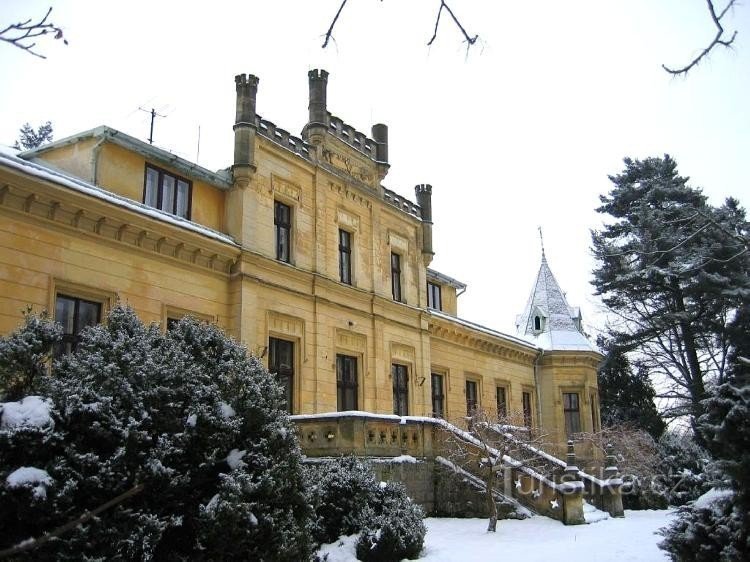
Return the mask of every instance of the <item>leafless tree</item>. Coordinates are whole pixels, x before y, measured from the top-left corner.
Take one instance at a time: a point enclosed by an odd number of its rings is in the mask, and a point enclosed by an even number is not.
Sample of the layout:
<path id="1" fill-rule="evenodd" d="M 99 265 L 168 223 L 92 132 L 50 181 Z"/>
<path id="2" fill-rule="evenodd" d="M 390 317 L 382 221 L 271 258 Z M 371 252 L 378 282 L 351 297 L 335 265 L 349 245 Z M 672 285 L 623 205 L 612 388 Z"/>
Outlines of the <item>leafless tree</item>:
<path id="1" fill-rule="evenodd" d="M 534 452 L 548 446 L 544 435 L 537 431 L 533 431 L 522 425 L 523 417 L 522 413 L 499 416 L 494 412 L 478 408 L 468 419 L 468 432 L 448 432 L 445 439 L 449 460 L 459 467 L 480 478 L 484 486 L 486 502 L 489 514 L 488 531 L 495 532 L 498 518 L 496 496 L 500 489 L 498 482 L 511 468 L 527 467 L 544 474 L 548 467 L 544 459 Z"/>
<path id="2" fill-rule="evenodd" d="M 64 38 L 62 28 L 48 20 L 53 7 L 50 7 L 42 18 L 36 21 L 31 18 L 17 23 L 11 24 L 0 30 L 0 40 L 19 48 L 39 58 L 45 59 L 46 56 L 36 51 L 36 40 L 41 37 L 52 37 L 56 40 L 62 40 L 66 46 L 69 42 Z"/>
<path id="3" fill-rule="evenodd" d="M 716 28 L 716 33 L 712 41 L 694 58 L 687 64 L 678 68 L 669 67 L 663 64 L 662 66 L 665 71 L 675 76 L 687 74 L 691 69 L 697 65 L 715 48 L 721 46 L 730 49 L 737 35 L 737 30 L 734 30 L 730 36 L 727 35 L 722 22 L 728 11 L 735 6 L 737 0 L 728 0 L 726 5 L 718 14 L 713 0 L 707 0 L 708 9 L 712 20 Z"/>
<path id="4" fill-rule="evenodd" d="M 445 0 L 439 0 L 439 6 L 435 18 L 433 35 L 427 43 L 428 47 L 436 40 L 443 10 L 449 15 L 453 23 L 464 37 L 464 41 L 467 45 L 467 50 L 476 43 L 479 38 L 476 34 L 472 36 L 465 28 L 453 11 L 448 5 Z M 333 30 L 348 0 L 342 0 L 336 13 L 332 20 L 328 29 L 324 36 L 324 41 L 321 47 L 326 48 L 333 37 Z"/>

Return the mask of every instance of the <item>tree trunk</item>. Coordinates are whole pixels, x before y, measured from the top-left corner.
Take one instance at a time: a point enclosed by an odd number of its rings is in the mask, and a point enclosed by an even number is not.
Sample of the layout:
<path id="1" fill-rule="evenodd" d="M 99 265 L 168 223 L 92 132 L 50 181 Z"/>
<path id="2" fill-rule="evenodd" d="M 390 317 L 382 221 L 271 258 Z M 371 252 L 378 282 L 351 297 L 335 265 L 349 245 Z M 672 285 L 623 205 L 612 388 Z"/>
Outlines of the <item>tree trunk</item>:
<path id="1" fill-rule="evenodd" d="M 497 510 L 497 506 L 494 500 L 493 493 L 494 489 L 493 484 L 493 479 L 495 478 L 495 474 L 492 469 L 493 465 L 488 462 L 488 473 L 485 481 L 486 483 L 487 503 L 490 514 L 487 531 L 490 532 L 496 532 L 497 521 L 498 517 Z"/>

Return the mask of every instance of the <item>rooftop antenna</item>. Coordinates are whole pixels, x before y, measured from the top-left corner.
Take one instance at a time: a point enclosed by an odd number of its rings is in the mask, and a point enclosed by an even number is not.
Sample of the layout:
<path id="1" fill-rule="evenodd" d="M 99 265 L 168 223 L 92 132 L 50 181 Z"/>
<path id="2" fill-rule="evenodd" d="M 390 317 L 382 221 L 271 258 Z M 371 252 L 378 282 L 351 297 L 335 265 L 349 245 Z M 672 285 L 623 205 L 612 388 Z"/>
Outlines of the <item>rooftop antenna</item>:
<path id="1" fill-rule="evenodd" d="M 150 113 L 151 117 L 150 124 L 150 133 L 148 139 L 150 144 L 153 144 L 153 136 L 154 122 L 156 117 L 167 117 L 164 115 L 157 113 L 153 107 L 150 111 L 141 107 L 138 108 L 138 109 L 147 113 Z"/>
<path id="2" fill-rule="evenodd" d="M 543 258 L 545 258 L 545 252 L 543 238 L 542 228 L 540 225 L 538 228 L 540 240 L 542 255 Z"/>

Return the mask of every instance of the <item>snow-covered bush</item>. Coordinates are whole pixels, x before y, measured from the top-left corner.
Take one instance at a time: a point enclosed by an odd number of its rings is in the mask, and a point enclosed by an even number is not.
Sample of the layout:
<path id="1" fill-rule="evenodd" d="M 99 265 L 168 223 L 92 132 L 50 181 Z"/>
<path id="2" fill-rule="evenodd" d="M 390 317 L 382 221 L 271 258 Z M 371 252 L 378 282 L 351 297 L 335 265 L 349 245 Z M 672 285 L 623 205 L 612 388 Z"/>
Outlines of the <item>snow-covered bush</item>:
<path id="1" fill-rule="evenodd" d="M 47 365 L 53 344 L 60 341 L 62 334 L 61 325 L 50 322 L 45 312 L 38 316 L 27 310 L 24 314 L 24 324 L 22 328 L 15 331 L 6 338 L 0 338 L 0 401 L 14 401 L 28 395 L 37 392 L 39 382 L 47 373 Z"/>
<path id="2" fill-rule="evenodd" d="M 679 506 L 695 500 L 711 488 L 710 482 L 711 478 L 708 472 L 708 466 L 710 459 L 710 454 L 696 443 L 692 435 L 686 432 L 668 431 L 659 439 L 658 446 L 660 462 L 661 482 L 668 505 Z"/>
<path id="3" fill-rule="evenodd" d="M 364 526 L 356 545 L 357 559 L 366 562 L 397 562 L 401 560 L 418 558 L 423 547 L 426 528 L 423 521 L 424 511 L 410 500 L 401 484 L 391 482 L 380 486 L 374 502 L 363 511 L 362 518 Z"/>
<path id="4" fill-rule="evenodd" d="M 726 383 L 718 387 L 714 395 L 703 402 L 706 413 L 699 418 L 698 426 L 707 448 L 714 457 L 711 468 L 719 477 L 715 488 L 692 503 L 681 508 L 679 518 L 669 527 L 661 532 L 666 537 L 660 546 L 670 554 L 673 560 L 684 561 L 727 561 L 750 560 L 750 384 Z"/>
<path id="5" fill-rule="evenodd" d="M 317 520 L 314 530 L 315 539 L 321 543 L 332 542 L 342 535 L 361 533 L 357 543 L 357 554 L 360 560 L 398 560 L 417 557 L 422 548 L 426 529 L 423 523 L 424 514 L 421 508 L 412 502 L 401 483 L 377 483 L 368 464 L 353 456 L 347 456 L 307 467 L 307 477 L 311 500 Z"/>
<path id="6" fill-rule="evenodd" d="M 217 328 L 188 318 L 164 335 L 156 325 L 144 326 L 129 307 L 115 306 L 106 323 L 85 330 L 75 352 L 55 363 L 52 374 L 34 382 L 42 396 L 35 405 L 45 404 L 49 416 L 16 416 L 30 398 L 14 404 L 2 406 L 0 426 L 0 547 L 6 547 L 54 529 L 142 484 L 143 490 L 29 554 L 33 559 L 240 559 L 307 560 L 311 554 L 310 511 L 303 483 L 300 450 L 284 406 L 281 388 L 256 359 Z M 16 472 L 24 467 L 41 471 Z M 28 320 L 19 332 L 30 329 Z"/>
<path id="7" fill-rule="evenodd" d="M 353 456 L 345 456 L 321 464 L 306 467 L 309 492 L 316 519 L 314 530 L 314 537 L 320 543 L 330 543 L 340 536 L 354 534 L 362 529 L 362 511 L 375 500 L 379 487 L 368 464 Z"/>

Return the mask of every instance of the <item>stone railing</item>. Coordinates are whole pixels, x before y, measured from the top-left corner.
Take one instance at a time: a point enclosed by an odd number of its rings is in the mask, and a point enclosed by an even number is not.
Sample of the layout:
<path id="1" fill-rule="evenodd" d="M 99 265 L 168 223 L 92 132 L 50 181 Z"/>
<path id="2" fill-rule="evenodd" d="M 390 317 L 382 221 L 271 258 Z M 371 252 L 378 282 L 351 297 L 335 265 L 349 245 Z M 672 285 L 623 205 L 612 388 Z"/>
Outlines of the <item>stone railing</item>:
<path id="1" fill-rule="evenodd" d="M 583 507 L 583 496 L 585 488 L 576 465 L 559 461 L 566 467 L 553 478 L 543 475 L 526 464 L 501 453 L 479 442 L 470 434 L 442 420 L 424 417 L 383 415 L 360 412 L 340 412 L 336 413 L 292 416 L 303 451 L 309 457 L 333 457 L 346 454 L 369 457 L 394 457 L 407 456 L 451 467 L 459 474 L 467 473 L 479 481 L 484 481 L 481 473 L 487 469 L 487 456 L 493 457 L 491 464 L 502 470 L 502 480 L 498 479 L 497 491 L 515 499 L 533 511 L 562 521 L 566 524 L 584 524 Z M 456 454 L 456 444 L 460 444 L 461 454 Z"/>
<path id="2" fill-rule="evenodd" d="M 309 160 L 311 147 L 300 138 L 290 134 L 288 131 L 276 126 L 273 122 L 264 119 L 256 115 L 255 120 L 256 129 L 259 134 L 288 149 L 304 158 Z"/>
<path id="3" fill-rule="evenodd" d="M 421 210 L 420 206 L 390 190 L 383 188 L 384 196 L 385 201 L 395 207 L 417 218 L 421 219 Z"/>
<path id="4" fill-rule="evenodd" d="M 329 125 L 328 129 L 331 134 L 364 154 L 369 158 L 373 160 L 377 160 L 377 144 L 376 142 L 346 123 L 341 119 L 329 113 Z"/>

